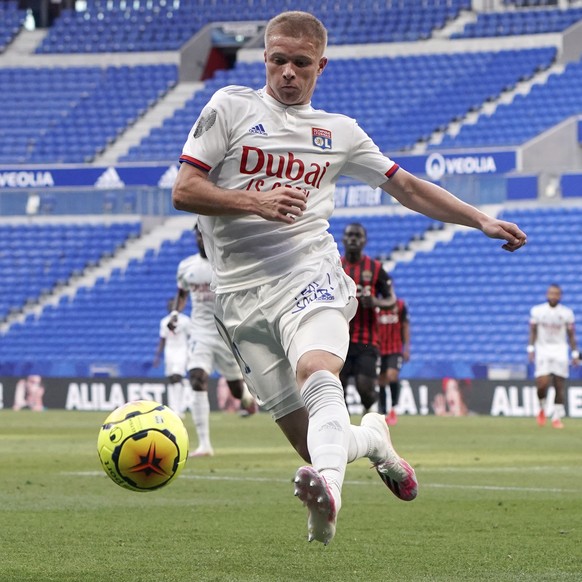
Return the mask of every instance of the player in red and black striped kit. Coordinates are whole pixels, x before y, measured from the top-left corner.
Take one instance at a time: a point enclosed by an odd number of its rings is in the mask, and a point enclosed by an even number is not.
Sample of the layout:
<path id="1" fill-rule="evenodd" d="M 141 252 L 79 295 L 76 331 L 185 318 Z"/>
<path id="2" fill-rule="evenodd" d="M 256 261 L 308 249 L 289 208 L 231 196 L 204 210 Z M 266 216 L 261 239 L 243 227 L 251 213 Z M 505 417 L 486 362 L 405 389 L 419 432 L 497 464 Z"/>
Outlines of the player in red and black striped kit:
<path id="1" fill-rule="evenodd" d="M 391 308 L 378 308 L 378 317 L 380 344 L 380 374 L 378 378 L 379 396 L 378 411 L 382 414 L 387 414 L 386 389 L 386 384 L 390 386 L 391 400 L 391 408 L 386 418 L 387 424 L 392 425 L 396 424 L 397 420 L 395 408 L 398 403 L 400 392 L 400 383 L 399 376 L 403 363 L 409 360 L 410 352 L 410 326 L 408 309 L 407 305 L 403 299 L 399 298 Z"/>
<path id="2" fill-rule="evenodd" d="M 376 401 L 377 362 L 379 355 L 379 341 L 377 315 L 377 307 L 389 307 L 395 303 L 396 299 L 393 293 L 391 280 L 380 262 L 362 253 L 367 241 L 367 233 L 362 224 L 352 223 L 345 228 L 343 238 L 345 253 L 341 261 L 345 272 L 355 281 L 357 288 L 358 309 L 350 324 L 350 343 L 347 356 L 340 377 L 345 393 L 349 378 L 353 377 L 365 412 L 367 412 Z"/>

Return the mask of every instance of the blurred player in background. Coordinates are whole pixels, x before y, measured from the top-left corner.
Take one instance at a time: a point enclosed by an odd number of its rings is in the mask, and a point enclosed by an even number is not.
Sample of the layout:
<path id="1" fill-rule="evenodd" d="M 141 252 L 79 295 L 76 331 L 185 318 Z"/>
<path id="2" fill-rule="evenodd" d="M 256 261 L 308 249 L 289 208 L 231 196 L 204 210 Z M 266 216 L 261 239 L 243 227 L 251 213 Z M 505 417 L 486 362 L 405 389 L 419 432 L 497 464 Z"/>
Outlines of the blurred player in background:
<path id="1" fill-rule="evenodd" d="M 188 345 L 191 326 L 191 322 L 190 318 L 180 312 L 176 315 L 171 313 L 174 306 L 174 299 L 168 300 L 168 315 L 162 318 L 159 327 L 159 339 L 153 362 L 154 367 L 158 366 L 163 354 L 165 369 L 165 375 L 169 383 L 181 387 L 178 392 L 181 396 L 177 412 L 181 415 L 183 412 L 183 404 L 185 400 L 182 395 L 183 391 L 181 388 L 187 371 Z M 168 326 L 172 319 L 172 327 Z"/>
<path id="2" fill-rule="evenodd" d="M 41 375 L 31 374 L 17 382 L 15 390 L 14 399 L 13 410 L 20 410 L 28 408 L 33 411 L 42 411 L 45 409 L 43 401 L 45 390 Z"/>
<path id="3" fill-rule="evenodd" d="M 380 346 L 377 315 L 377 307 L 387 308 L 395 304 L 396 299 L 393 292 L 392 281 L 379 261 L 364 254 L 363 250 L 367 242 L 367 231 L 361 223 L 347 224 L 343 234 L 344 255 L 341 260 L 344 271 L 356 284 L 357 311 L 350 323 L 350 341 L 346 359 L 340 375 L 345 395 L 350 377 L 353 377 L 365 413 L 367 413 L 376 401 L 377 367 Z"/>
<path id="4" fill-rule="evenodd" d="M 546 421 L 545 407 L 548 388 L 553 384 L 555 391 L 555 400 L 552 418 L 552 424 L 554 428 L 560 429 L 564 427 L 562 420 L 565 416 L 565 409 L 564 404 L 566 380 L 569 376 L 569 367 L 568 346 L 571 350 L 572 365 L 579 365 L 579 353 L 576 340 L 574 311 L 560 303 L 562 291 L 559 285 L 551 284 L 546 292 L 547 302 L 532 307 L 530 312 L 529 343 L 527 350 L 530 362 L 535 361 L 535 376 L 540 409 L 537 419 L 538 425 L 543 426 Z"/>
<path id="5" fill-rule="evenodd" d="M 204 243 L 199 229 L 195 226 L 193 231 L 195 235 L 199 252 L 180 261 L 177 271 L 177 294 L 174 300 L 169 326 L 173 328 L 189 294 L 191 303 L 191 325 L 187 369 L 193 390 L 192 415 L 198 438 L 198 447 L 190 453 L 190 457 L 212 456 L 214 453 L 210 438 L 210 407 L 208 395 L 208 382 L 210 374 L 215 370 L 225 377 L 232 395 L 241 401 L 241 405 L 248 414 L 254 414 L 258 409 L 257 403 L 245 384 L 238 364 L 231 351 L 218 333 L 214 316 L 215 304 L 215 294 L 210 288 L 212 269 L 206 254 Z"/>
<path id="6" fill-rule="evenodd" d="M 378 409 L 381 414 L 387 414 L 386 421 L 390 426 L 395 425 L 397 421 L 397 414 L 395 409 L 398 404 L 400 393 L 400 373 L 403 363 L 409 361 L 410 355 L 410 326 L 408 306 L 404 300 L 399 297 L 394 305 L 387 307 L 378 307 L 378 323 L 380 347 L 380 372 L 378 377 L 379 395 Z M 390 389 L 391 401 L 389 412 L 387 407 L 386 388 L 387 383 Z"/>
<path id="7" fill-rule="evenodd" d="M 186 141 L 180 158 L 181 166 L 172 190 L 174 207 L 197 214 L 212 265 L 217 296 L 216 315 L 221 333 L 233 348 L 249 386 L 308 465 L 296 470 L 294 492 L 308 508 L 308 539 L 328 544 L 334 536 L 347 463 L 363 457 L 369 458 L 384 483 L 401 499 L 412 500 L 418 488 L 413 469 L 394 451 L 384 417 L 374 412 L 364 416 L 360 426 L 351 425 L 339 376 L 349 345 L 349 322 L 357 310 L 356 285 L 343 271 L 336 243 L 328 230 L 328 219 L 333 210 L 335 183 L 342 174 L 382 188 L 409 208 L 444 222 L 453 222 L 480 229 L 486 235 L 506 241 L 502 248 L 512 252 L 525 244 L 525 235 L 516 225 L 492 218 L 433 184 L 414 177 L 384 155 L 353 119 L 312 108 L 310 101 L 318 79 L 326 67 L 327 31 L 318 19 L 306 12 L 285 12 L 268 22 L 265 32 L 266 87 L 260 90 L 232 85 L 216 92 L 202 111 Z"/>

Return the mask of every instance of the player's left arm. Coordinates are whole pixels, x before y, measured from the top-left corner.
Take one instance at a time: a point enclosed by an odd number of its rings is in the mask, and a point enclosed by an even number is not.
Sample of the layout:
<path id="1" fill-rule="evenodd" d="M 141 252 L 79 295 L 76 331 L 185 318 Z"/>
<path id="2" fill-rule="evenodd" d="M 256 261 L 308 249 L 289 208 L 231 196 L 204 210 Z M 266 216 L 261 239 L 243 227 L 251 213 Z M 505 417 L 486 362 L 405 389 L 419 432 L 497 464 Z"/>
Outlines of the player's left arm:
<path id="1" fill-rule="evenodd" d="M 380 187 L 406 207 L 436 220 L 476 228 L 489 237 L 506 241 L 502 248 L 508 251 L 512 252 L 523 246 L 526 242 L 526 235 L 516 224 L 491 217 L 471 205 L 464 202 L 443 188 L 413 175 L 400 167 L 397 172 L 387 181 L 383 183 Z"/>
<path id="2" fill-rule="evenodd" d="M 154 357 L 153 364 L 152 362 L 153 367 L 157 367 L 159 365 L 162 353 L 164 352 L 165 346 L 166 341 L 164 337 L 160 337 L 159 340 L 158 344 Z"/>
<path id="3" fill-rule="evenodd" d="M 537 338 L 537 324 L 534 322 L 530 322 L 529 329 L 529 337 L 527 349 L 528 356 L 529 362 L 533 362 L 535 358 L 535 345 Z"/>
<path id="4" fill-rule="evenodd" d="M 401 328 L 403 348 L 403 357 L 404 361 L 408 362 L 410 358 L 410 321 L 408 315 L 408 311 L 406 305 L 404 305 L 402 310 L 401 317 Z"/>
<path id="5" fill-rule="evenodd" d="M 568 339 L 571 350 L 572 364 L 576 366 L 580 363 L 580 355 L 577 347 L 577 343 L 575 329 L 575 325 L 576 324 L 572 323 L 567 326 L 567 331 Z"/>
<path id="6" fill-rule="evenodd" d="M 385 270 L 381 268 L 378 275 L 375 288 L 375 294 L 373 297 L 373 303 L 374 307 L 389 308 L 395 305 L 397 300 L 391 278 Z"/>

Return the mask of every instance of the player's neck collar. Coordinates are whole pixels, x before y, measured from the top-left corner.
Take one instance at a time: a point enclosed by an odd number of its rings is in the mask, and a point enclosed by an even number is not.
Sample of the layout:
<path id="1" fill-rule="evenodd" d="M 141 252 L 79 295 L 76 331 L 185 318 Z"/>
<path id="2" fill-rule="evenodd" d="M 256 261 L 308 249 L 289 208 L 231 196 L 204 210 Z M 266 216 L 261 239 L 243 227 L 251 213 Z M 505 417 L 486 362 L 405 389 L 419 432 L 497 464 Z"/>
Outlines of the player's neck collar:
<path id="1" fill-rule="evenodd" d="M 299 111 L 303 111 L 311 109 L 311 103 L 299 105 L 288 106 L 280 102 L 268 94 L 265 86 L 259 92 L 264 101 L 271 106 L 275 107 L 279 109 L 284 110 L 293 109 Z"/>

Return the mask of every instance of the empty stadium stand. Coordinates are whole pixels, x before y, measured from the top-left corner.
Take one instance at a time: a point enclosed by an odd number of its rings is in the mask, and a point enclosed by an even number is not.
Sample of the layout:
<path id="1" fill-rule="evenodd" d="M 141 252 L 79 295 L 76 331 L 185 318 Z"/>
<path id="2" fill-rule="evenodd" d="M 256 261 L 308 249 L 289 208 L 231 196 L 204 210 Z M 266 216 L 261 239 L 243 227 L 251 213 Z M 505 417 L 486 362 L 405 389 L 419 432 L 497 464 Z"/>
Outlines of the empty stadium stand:
<path id="1" fill-rule="evenodd" d="M 470 7 L 470 0 L 435 0 L 429 3 L 423 0 L 346 3 L 339 11 L 336 2 L 305 0 L 288 1 L 275 3 L 262 0 L 213 0 L 201 3 L 195 0 L 145 0 L 134 2 L 122 0 L 94 0 L 81 12 L 65 9 L 37 50 L 38 54 L 177 50 L 196 33 L 211 22 L 266 21 L 283 10 L 304 10 L 312 13 L 325 21 L 330 30 L 329 41 L 330 45 L 387 42 L 414 41 L 429 38 L 434 30 L 442 28 L 446 22 L 456 17 L 460 11 Z"/>
<path id="2" fill-rule="evenodd" d="M 556 0 L 503 0 L 504 11 L 475 14 L 469 0 L 397 0 L 339 3 L 326 0 L 273 3 L 266 0 L 92 0 L 84 11 L 64 10 L 36 49 L 39 66 L 0 66 L 0 165 L 90 164 L 164 98 L 179 81 L 178 66 L 156 62 L 155 52 L 176 51 L 207 23 L 219 21 L 265 20 L 285 8 L 310 10 L 326 22 L 332 47 L 425 41 L 458 21 L 452 51 L 400 51 L 370 56 L 351 48 L 330 62 L 314 96 L 314 106 L 354 116 L 385 152 L 408 152 L 457 123 L 460 129 L 429 149 L 457 149 L 518 146 L 582 111 L 582 59 L 555 67 L 562 56 L 559 42 L 508 48 L 496 47 L 496 39 L 517 35 L 560 34 L 582 19 L 582 7 L 572 1 L 569 10 Z M 162 377 L 164 369 L 151 367 L 161 317 L 174 290 L 177 262 L 196 250 L 190 226 L 157 226 L 166 239 L 149 238 L 138 189 L 94 190 L 84 198 L 72 190 L 55 195 L 49 188 L 39 190 L 40 215 L 131 212 L 134 219 L 113 221 L 104 215 L 91 222 L 53 215 L 52 220 L 0 221 L 0 376 L 33 373 L 60 376 L 88 376 L 97 364 L 114 369 L 118 375 Z M 529 307 L 542 301 L 548 284 L 555 281 L 564 287 L 564 302 L 582 314 L 581 258 L 582 238 L 581 173 L 574 170 L 556 178 L 563 200 L 546 200 L 544 205 L 506 206 L 502 216 L 518 222 L 528 234 L 528 245 L 517 254 L 504 253 L 499 244 L 478 232 L 446 227 L 422 216 L 383 208 L 376 213 L 345 209 L 330 220 L 330 231 L 340 246 L 346 223 L 359 220 L 369 230 L 367 252 L 389 263 L 397 290 L 409 303 L 412 316 L 412 358 L 403 376 L 437 376 L 454 363 L 454 374 L 478 375 L 488 365 L 524 364 Z M 120 163 L 175 162 L 188 132 L 204 104 L 219 87 L 236 83 L 261 88 L 265 83 L 264 63 L 237 62 L 232 70 L 219 71 L 201 87 L 192 87 L 192 97 L 121 158 Z M 0 3 L 0 60 L 22 29 L 25 15 L 14 0 Z M 145 63 L 119 64 L 108 55 L 143 52 L 148 55 Z M 516 177 L 517 202 L 526 182 L 530 192 L 537 191 L 538 175 Z M 508 100 L 500 99 L 523 82 L 532 82 L 531 89 Z M 68 66 L 67 57 L 89 60 L 102 54 L 101 63 Z M 466 115 L 477 115 L 476 123 L 465 123 Z M 492 106 L 489 114 L 478 113 L 486 105 Z M 461 27 L 466 18 L 476 20 Z"/>
<path id="3" fill-rule="evenodd" d="M 13 40 L 24 26 L 26 15 L 26 11 L 18 8 L 18 0 L 8 0 L 0 3 L 0 55 Z"/>
<path id="4" fill-rule="evenodd" d="M 148 109 L 171 87 L 177 82 L 177 68 L 173 65 L 145 65 L 140 66 L 28 68 L 0 68 L 0 102 L 3 113 L 0 119 L 0 163 L 70 163 L 89 162 L 124 130 Z M 23 108 L 23 103 L 43 105 Z"/>
<path id="5" fill-rule="evenodd" d="M 462 126 L 459 133 L 454 137 L 447 135 L 437 147 L 442 148 L 471 147 L 480 147 L 521 144 L 571 116 L 579 114 L 582 109 L 582 60 L 567 64 L 562 74 L 551 75 L 544 85 L 534 85 L 529 93 L 525 95 L 517 94 L 510 104 L 500 104 L 491 115 L 481 115 L 476 123 Z"/>
<path id="6" fill-rule="evenodd" d="M 392 273 L 398 293 L 408 300 L 413 320 L 411 373 L 420 369 L 426 374 L 447 362 L 459 362 L 472 374 L 476 366 L 525 362 L 524 353 L 527 337 L 529 307 L 543 300 L 548 283 L 557 282 L 564 288 L 564 301 L 576 311 L 582 312 L 582 286 L 579 275 L 582 270 L 582 207 L 513 209 L 502 212 L 505 219 L 517 221 L 528 233 L 529 245 L 516 255 L 501 251 L 499 242 L 488 239 L 476 231 L 458 230 L 449 241 L 437 241 L 432 251 L 416 251 L 412 260 L 398 262 Z M 41 374 L 87 374 L 94 363 L 115 363 L 122 374 L 160 376 L 163 370 L 150 368 L 156 342 L 158 321 L 165 313 L 166 302 L 175 292 L 175 270 L 180 260 L 196 250 L 191 230 L 187 229 L 174 241 L 165 241 L 156 249 L 147 250 L 142 259 L 131 259 L 125 269 L 114 268 L 108 278 L 99 277 L 93 287 L 80 287 L 72 297 L 62 295 L 56 304 L 45 306 L 38 316 L 28 315 L 24 321 L 12 325 L 6 334 L 0 337 L 0 373 L 23 373 L 33 368 Z M 116 245 L 137 234 L 137 226 L 120 224 L 113 228 L 64 225 L 39 229 L 24 229 L 17 252 L 10 250 L 11 264 L 3 281 L 3 314 L 42 292 L 42 288 L 70 275 L 74 269 L 113 251 Z M 369 234 L 368 253 L 378 256 L 390 256 L 395 250 L 414 247 L 413 242 L 441 227 L 423 216 L 408 215 L 333 217 L 330 228 L 341 248 L 341 235 L 346 224 L 355 220 L 365 224 Z M 60 255 L 57 259 L 48 242 L 55 239 L 66 241 L 58 245 Z M 31 283 L 23 286 L 22 294 L 13 294 L 17 282 L 25 278 Z M 34 268 L 47 271 L 36 280 L 30 262 L 34 258 Z M 46 252 L 38 256 L 38 240 L 45 241 Z M 13 232 L 2 229 L 3 240 L 13 240 Z M 88 240 L 98 241 L 89 247 Z"/>
<path id="7" fill-rule="evenodd" d="M 550 47 L 531 49 L 409 56 L 384 58 L 336 59 L 329 63 L 329 73 L 322 75 L 313 101 L 315 106 L 330 111 L 339 111 L 356 118 L 384 152 L 411 149 L 418 140 L 428 140 L 431 134 L 478 107 L 485 101 L 494 99 L 503 91 L 549 66 L 554 61 L 556 50 Z M 174 160 L 183 145 L 183 139 L 195 121 L 195 116 L 218 88 L 228 85 L 245 85 L 259 88 L 264 85 L 264 65 L 260 63 L 239 63 L 233 70 L 219 71 L 210 82 L 160 127 L 156 129 L 123 157 L 121 161 Z"/>

